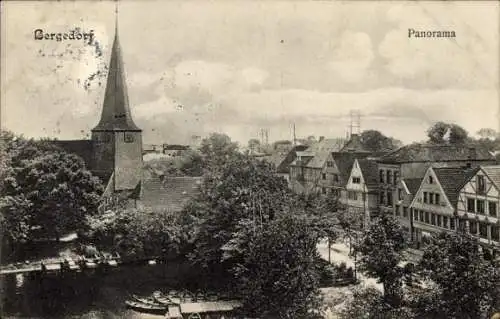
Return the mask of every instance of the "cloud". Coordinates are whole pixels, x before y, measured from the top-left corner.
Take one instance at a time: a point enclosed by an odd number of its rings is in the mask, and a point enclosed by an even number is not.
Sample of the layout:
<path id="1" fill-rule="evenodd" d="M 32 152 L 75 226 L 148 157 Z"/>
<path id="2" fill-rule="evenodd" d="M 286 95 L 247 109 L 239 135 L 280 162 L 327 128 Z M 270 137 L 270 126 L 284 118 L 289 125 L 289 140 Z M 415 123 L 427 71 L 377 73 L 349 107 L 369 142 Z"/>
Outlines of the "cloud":
<path id="1" fill-rule="evenodd" d="M 394 76 L 399 79 L 412 81 L 412 85 L 433 88 L 440 88 L 451 87 L 467 89 L 480 88 L 496 88 L 498 84 L 498 47 L 487 44 L 492 37 L 487 34 L 481 35 L 463 19 L 464 6 L 457 6 L 452 4 L 430 3 L 425 5 L 413 4 L 396 6 L 390 9 L 387 14 L 388 19 L 396 23 L 397 27 L 388 33 L 378 47 L 378 53 L 387 60 L 386 69 Z M 454 31 L 457 38 L 408 38 L 409 28 L 419 31 Z M 491 27 L 491 31 L 499 29 L 496 21 L 497 27 Z M 484 12 L 486 16 L 492 13 Z M 498 34 L 495 41 L 498 42 Z"/>
<path id="2" fill-rule="evenodd" d="M 342 35 L 338 47 L 334 50 L 333 59 L 328 65 L 345 80 L 351 82 L 361 81 L 366 75 L 367 70 L 372 62 L 374 57 L 371 40 L 368 34 L 360 32 L 345 31 Z"/>

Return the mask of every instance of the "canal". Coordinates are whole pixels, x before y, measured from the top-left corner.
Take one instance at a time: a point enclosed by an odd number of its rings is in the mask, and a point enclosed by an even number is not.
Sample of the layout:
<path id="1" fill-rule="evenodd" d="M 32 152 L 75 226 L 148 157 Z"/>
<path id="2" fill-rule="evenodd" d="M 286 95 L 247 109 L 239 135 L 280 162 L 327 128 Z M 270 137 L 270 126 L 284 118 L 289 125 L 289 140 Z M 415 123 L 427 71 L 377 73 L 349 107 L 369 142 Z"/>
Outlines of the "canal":
<path id="1" fill-rule="evenodd" d="M 104 271 L 70 273 L 41 278 L 23 276 L 22 280 L 13 276 L 8 276 L 1 278 L 0 291 L 1 301 L 0 318 L 6 318 L 106 318 L 161 318 L 161 316 L 142 314 L 126 309 L 124 302 L 132 294 L 148 296 L 156 290 L 183 289 L 180 279 L 186 276 L 186 267 L 177 261 L 168 264 L 121 267 L 114 268 Z"/>

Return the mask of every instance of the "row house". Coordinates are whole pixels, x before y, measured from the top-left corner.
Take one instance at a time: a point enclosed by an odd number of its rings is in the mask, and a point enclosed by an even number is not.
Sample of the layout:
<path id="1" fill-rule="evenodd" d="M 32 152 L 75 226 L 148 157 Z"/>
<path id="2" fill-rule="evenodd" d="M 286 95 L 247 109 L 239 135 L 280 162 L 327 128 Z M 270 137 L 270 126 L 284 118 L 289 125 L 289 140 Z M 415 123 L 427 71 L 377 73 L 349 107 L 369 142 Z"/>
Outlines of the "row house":
<path id="1" fill-rule="evenodd" d="M 500 194 L 500 165 L 493 166 L 481 166 L 460 190 L 458 196 L 457 212 L 458 222 L 458 229 L 468 233 L 478 238 L 480 242 L 485 245 L 500 248 L 500 240 L 499 233 L 500 229 L 499 216 Z"/>
<path id="2" fill-rule="evenodd" d="M 456 145 L 437 145 L 417 144 L 417 143 L 402 147 L 379 158 L 378 163 L 379 175 L 378 173 L 379 187 L 379 205 L 381 213 L 388 213 L 398 218 L 406 229 L 409 237 L 412 235 L 411 230 L 411 222 L 408 203 L 411 202 L 413 196 L 407 184 L 412 184 L 414 181 L 422 178 L 430 167 L 476 167 L 480 165 L 487 165 L 496 163 L 494 156 L 486 149 L 478 146 Z"/>
<path id="3" fill-rule="evenodd" d="M 412 239 L 419 245 L 426 242 L 426 239 L 436 233 L 444 232 L 455 232 L 459 227 L 459 221 L 456 217 L 456 213 L 460 190 L 470 177 L 474 175 L 478 168 L 456 167 L 445 167 L 441 168 L 429 167 L 425 174 L 412 202 L 410 206 L 411 211 L 412 229 Z"/>
<path id="4" fill-rule="evenodd" d="M 346 142 L 340 139 L 322 139 L 317 143 L 309 147 L 306 151 L 298 153 L 296 159 L 289 165 L 290 177 L 290 186 L 293 191 L 299 193 L 304 193 L 317 192 L 325 194 L 333 194 L 340 197 L 345 193 L 345 187 L 350 170 L 355 157 L 365 158 L 371 154 L 363 148 L 360 137 L 356 134 L 352 134 L 350 139 Z"/>
<path id="5" fill-rule="evenodd" d="M 304 152 L 308 147 L 304 145 L 299 145 L 295 146 L 282 147 L 277 149 L 273 151 L 271 155 L 264 158 L 264 159 L 272 164 L 275 168 L 277 175 L 282 177 L 290 184 L 290 165 L 296 160 L 298 152 Z"/>

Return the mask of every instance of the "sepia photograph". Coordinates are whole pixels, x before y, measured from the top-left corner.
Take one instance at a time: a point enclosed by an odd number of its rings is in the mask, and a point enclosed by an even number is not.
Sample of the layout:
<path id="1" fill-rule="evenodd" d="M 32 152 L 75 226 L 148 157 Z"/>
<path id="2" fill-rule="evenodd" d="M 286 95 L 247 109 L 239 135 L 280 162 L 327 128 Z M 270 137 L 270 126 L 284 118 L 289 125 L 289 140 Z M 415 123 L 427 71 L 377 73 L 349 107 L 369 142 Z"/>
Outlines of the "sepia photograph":
<path id="1" fill-rule="evenodd" d="M 192 0 L 142 1 L 136 0 L 28 1 L 2 1 L 0 36 L 0 318 L 171 319 L 500 319 L 500 3 L 496 1 L 428 1 Z"/>

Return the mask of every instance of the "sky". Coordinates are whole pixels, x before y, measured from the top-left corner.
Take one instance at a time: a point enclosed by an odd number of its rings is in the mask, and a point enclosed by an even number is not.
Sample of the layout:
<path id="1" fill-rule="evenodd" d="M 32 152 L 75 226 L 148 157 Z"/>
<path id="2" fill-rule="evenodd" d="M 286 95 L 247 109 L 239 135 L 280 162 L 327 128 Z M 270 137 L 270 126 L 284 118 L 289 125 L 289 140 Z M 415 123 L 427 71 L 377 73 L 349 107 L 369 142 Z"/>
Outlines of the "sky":
<path id="1" fill-rule="evenodd" d="M 497 2 L 311 1 L 125 1 L 118 3 L 118 29 L 126 73 L 131 110 L 136 124 L 143 129 L 143 143 L 188 143 L 193 135 L 205 136 L 214 131 L 227 133 L 233 139 L 245 145 L 250 138 L 258 138 L 260 129 L 268 129 L 270 141 L 291 138 L 291 125 L 295 123 L 297 136 L 344 137 L 348 128 L 350 110 L 360 110 L 362 130 L 375 129 L 406 143 L 425 139 L 425 130 L 437 121 L 455 122 L 473 134 L 483 127 L 499 129 L 499 33 L 499 6 Z M 115 2 L 90 2 L 2 1 L 1 33 L 1 121 L 2 127 L 30 137 L 55 137 L 59 139 L 83 139 L 98 122 L 104 96 L 105 68 L 109 61 L 116 20 Z M 50 33 L 68 32 L 77 28 L 83 32 L 94 31 L 94 43 L 90 45 L 81 40 L 34 40 L 33 31 L 38 28 Z M 455 31 L 456 38 L 408 38 L 408 28 L 426 31 Z"/>

